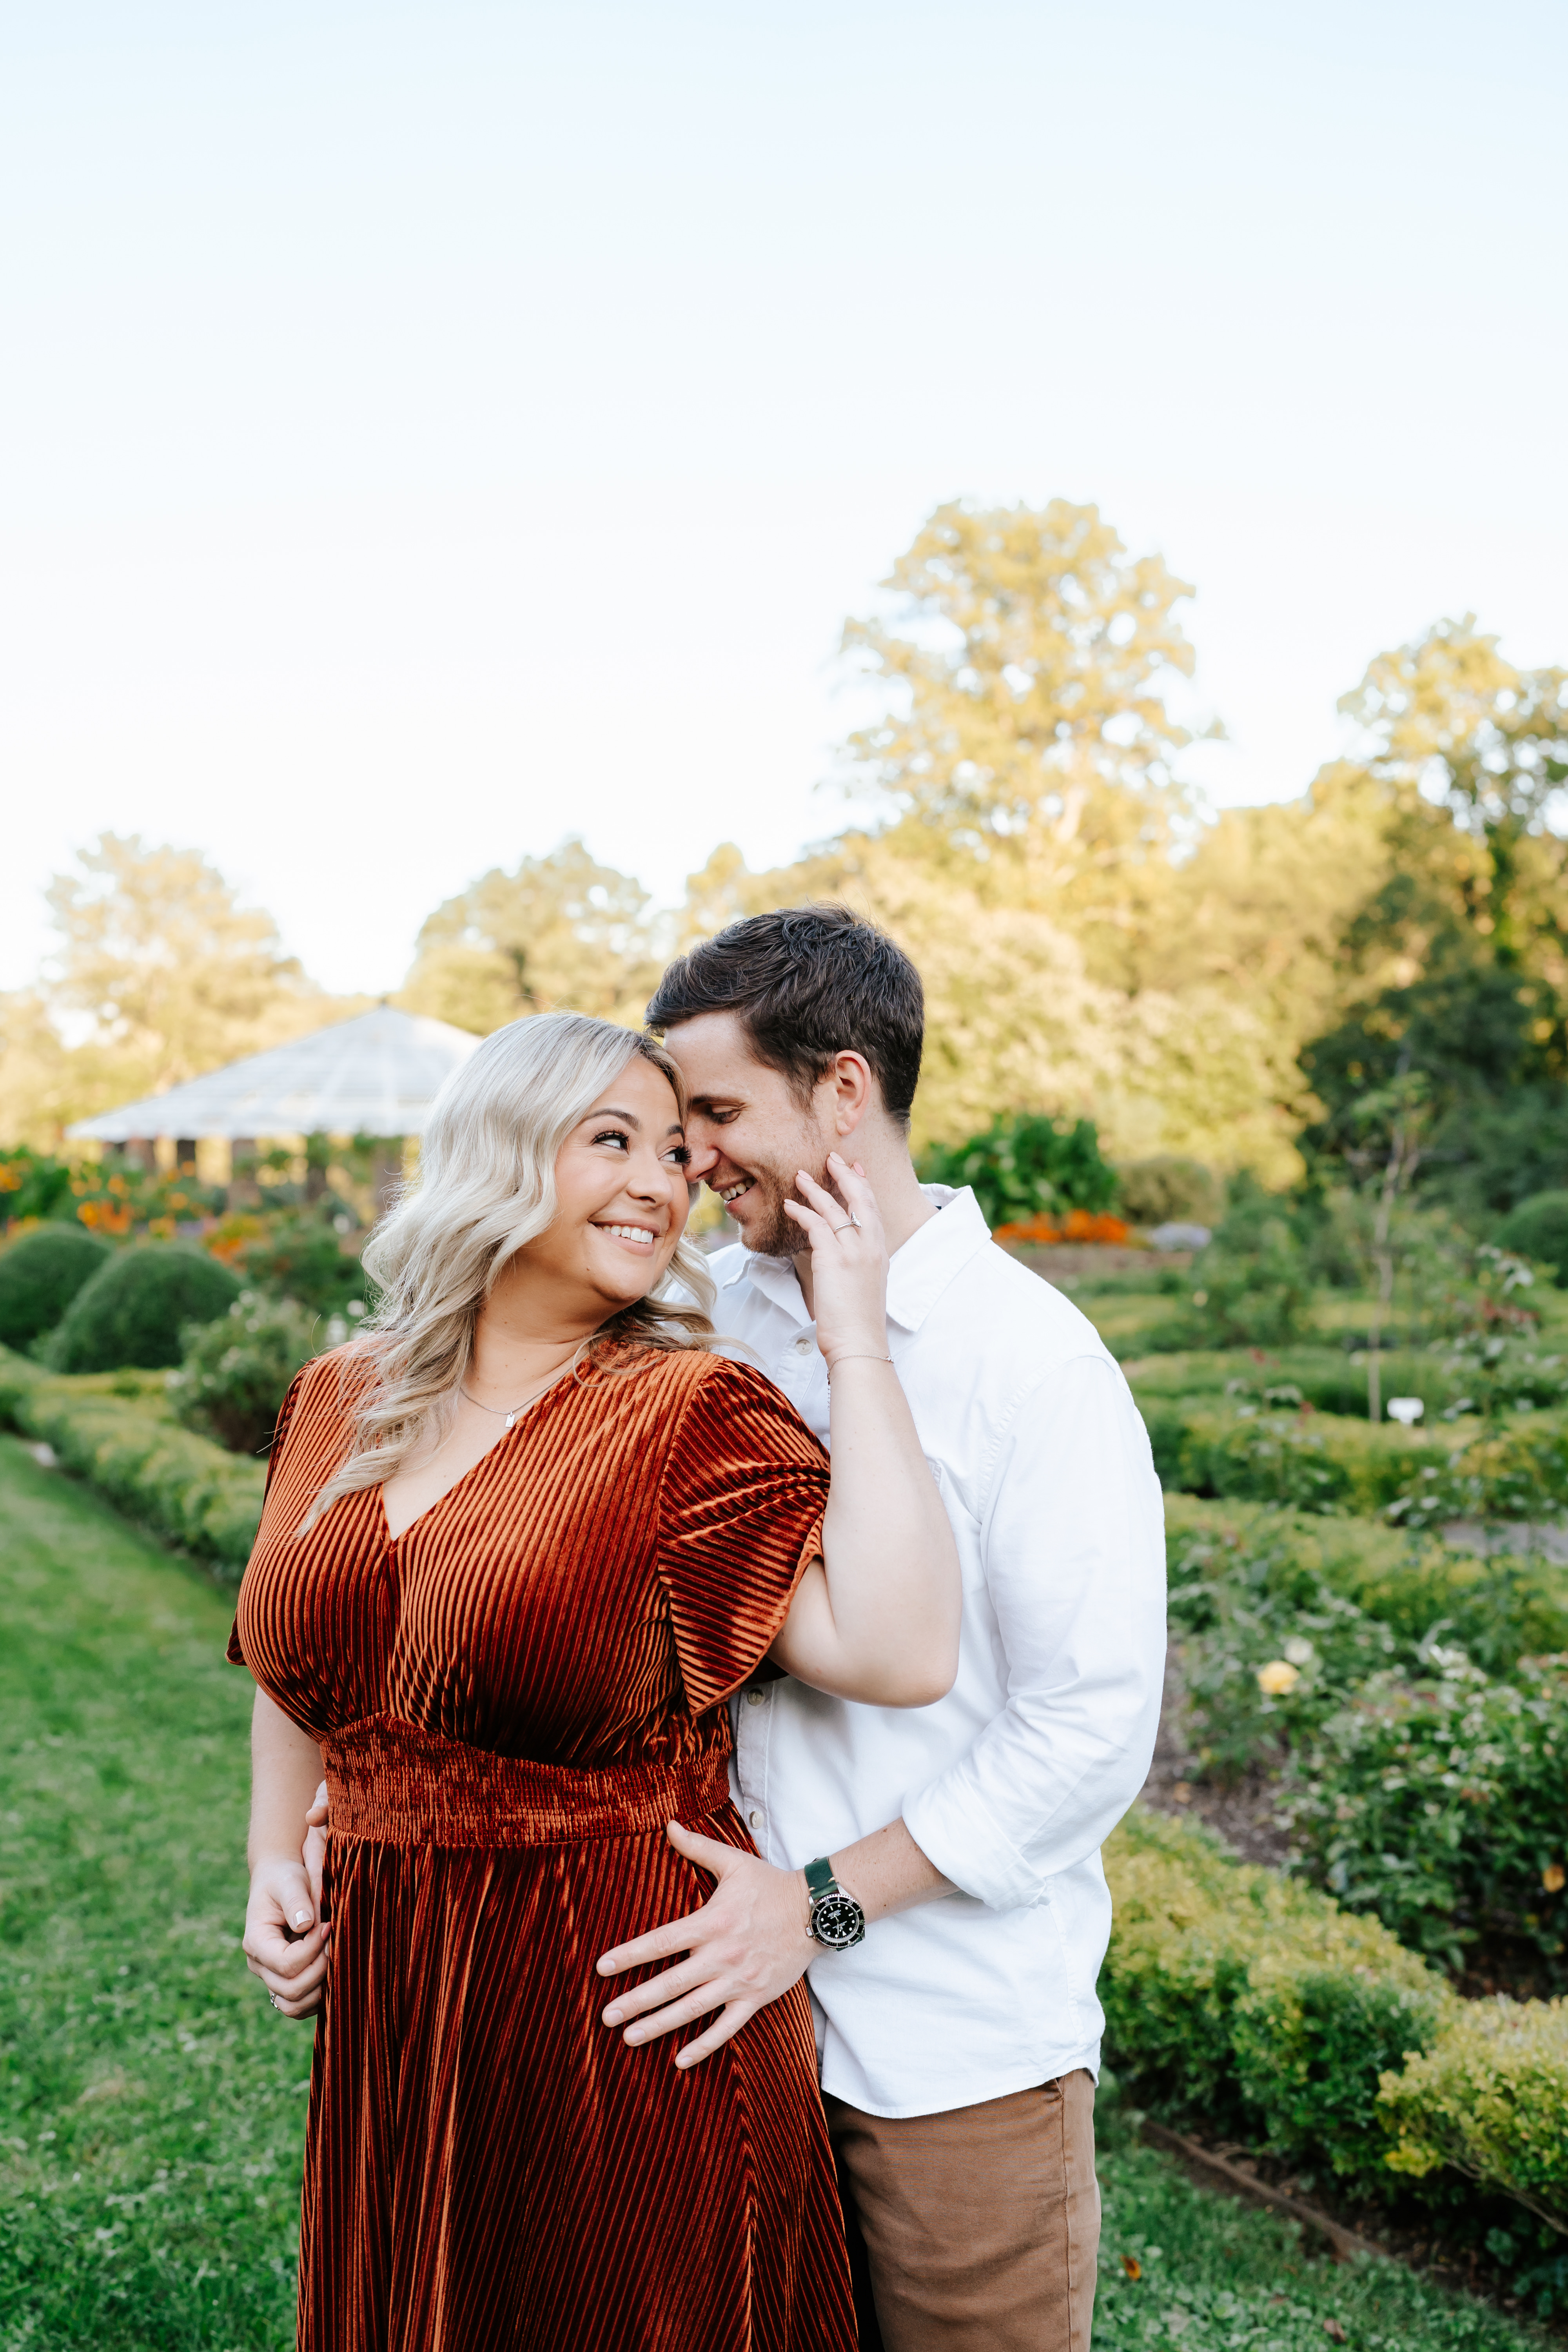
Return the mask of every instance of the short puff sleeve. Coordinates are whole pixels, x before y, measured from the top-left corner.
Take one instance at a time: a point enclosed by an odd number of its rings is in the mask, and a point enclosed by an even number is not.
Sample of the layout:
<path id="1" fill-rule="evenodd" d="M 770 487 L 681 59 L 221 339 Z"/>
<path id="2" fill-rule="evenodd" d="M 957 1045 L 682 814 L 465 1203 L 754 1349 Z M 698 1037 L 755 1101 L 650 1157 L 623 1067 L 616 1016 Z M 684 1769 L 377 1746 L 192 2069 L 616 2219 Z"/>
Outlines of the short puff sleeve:
<path id="1" fill-rule="evenodd" d="M 276 1423 L 269 1449 L 263 1495 L 263 1512 L 271 1489 L 274 1476 L 282 1457 L 286 1438 L 300 1392 L 311 1367 L 308 1364 L 296 1374 L 288 1391 Z M 240 1642 L 237 1612 L 232 1625 L 226 1655 L 227 1663 L 244 1665 L 246 1662 Z"/>
<path id="2" fill-rule="evenodd" d="M 830 1485 L 829 1457 L 785 1398 L 762 1373 L 728 1359 L 714 1357 L 695 1387 L 667 1458 L 660 1498 L 658 1566 L 668 1597 L 678 1659 L 689 1712 L 696 1717 L 721 1702 L 760 1664 L 784 1622 L 801 1573 L 822 1549 L 822 1525 Z"/>

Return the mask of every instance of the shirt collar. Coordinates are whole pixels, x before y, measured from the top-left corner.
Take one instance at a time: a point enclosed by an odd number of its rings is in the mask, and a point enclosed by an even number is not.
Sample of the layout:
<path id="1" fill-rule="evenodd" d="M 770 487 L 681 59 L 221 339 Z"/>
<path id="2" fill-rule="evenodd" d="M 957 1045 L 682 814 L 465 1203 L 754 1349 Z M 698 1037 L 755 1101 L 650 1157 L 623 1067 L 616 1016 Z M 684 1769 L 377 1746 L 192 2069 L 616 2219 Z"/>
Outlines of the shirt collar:
<path id="1" fill-rule="evenodd" d="M 991 1239 L 990 1231 L 972 1189 L 924 1183 L 920 1189 L 937 1204 L 941 1213 L 927 1220 L 891 1256 L 889 1271 L 888 1312 L 889 1320 L 911 1332 L 918 1330 L 932 1307 L 963 1266 Z M 725 1286 L 744 1278 L 804 1328 L 810 1322 L 790 1259 L 767 1257 L 744 1251 Z"/>

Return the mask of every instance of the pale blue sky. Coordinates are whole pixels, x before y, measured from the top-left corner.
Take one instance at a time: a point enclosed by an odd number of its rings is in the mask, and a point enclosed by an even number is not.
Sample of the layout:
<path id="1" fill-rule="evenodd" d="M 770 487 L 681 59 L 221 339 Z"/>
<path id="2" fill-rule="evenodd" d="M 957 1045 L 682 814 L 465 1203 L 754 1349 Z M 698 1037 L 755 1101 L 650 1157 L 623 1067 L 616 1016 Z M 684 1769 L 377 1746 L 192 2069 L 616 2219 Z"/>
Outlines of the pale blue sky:
<path id="1" fill-rule="evenodd" d="M 1568 14 L 1552 3 L 1116 5 L 93 5 L 0 8 L 0 295 L 5 320 L 0 720 L 8 854 L 0 883 L 0 985 L 26 980 L 47 941 L 39 893 L 51 869 L 104 824 L 201 845 L 274 913 L 310 970 L 337 987 L 395 986 L 422 915 L 482 867 L 547 848 L 569 828 L 667 898 L 721 837 L 772 862 L 839 822 L 840 803 L 814 791 L 852 708 L 834 688 L 836 637 L 931 505 L 952 496 L 1096 499 L 1135 550 L 1155 547 L 1195 586 L 1196 702 L 1232 731 L 1193 769 L 1217 803 L 1294 793 L 1341 741 L 1333 704 L 1375 650 L 1469 606 L 1520 660 L 1566 659 L 1563 119 Z"/>

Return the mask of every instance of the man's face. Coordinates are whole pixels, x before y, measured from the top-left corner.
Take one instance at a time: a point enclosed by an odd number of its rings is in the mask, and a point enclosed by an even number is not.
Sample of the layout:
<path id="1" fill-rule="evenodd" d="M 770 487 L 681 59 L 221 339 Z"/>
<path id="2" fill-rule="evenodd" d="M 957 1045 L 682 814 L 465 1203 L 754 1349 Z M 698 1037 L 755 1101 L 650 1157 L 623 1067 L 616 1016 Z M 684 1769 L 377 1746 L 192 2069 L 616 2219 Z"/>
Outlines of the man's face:
<path id="1" fill-rule="evenodd" d="M 792 1255 L 804 1246 L 803 1229 L 784 1213 L 784 1201 L 800 1199 L 795 1178 L 801 1169 L 825 1184 L 827 1153 L 843 1146 L 834 1118 L 836 1093 L 830 1079 L 816 1089 L 810 1106 L 804 1108 L 784 1075 L 757 1060 L 741 1020 L 732 1013 L 712 1012 L 670 1028 L 664 1042 L 682 1072 L 689 1094 L 686 1139 L 692 1155 L 689 1175 L 702 1180 L 721 1196 L 752 1252 L 773 1256 Z"/>

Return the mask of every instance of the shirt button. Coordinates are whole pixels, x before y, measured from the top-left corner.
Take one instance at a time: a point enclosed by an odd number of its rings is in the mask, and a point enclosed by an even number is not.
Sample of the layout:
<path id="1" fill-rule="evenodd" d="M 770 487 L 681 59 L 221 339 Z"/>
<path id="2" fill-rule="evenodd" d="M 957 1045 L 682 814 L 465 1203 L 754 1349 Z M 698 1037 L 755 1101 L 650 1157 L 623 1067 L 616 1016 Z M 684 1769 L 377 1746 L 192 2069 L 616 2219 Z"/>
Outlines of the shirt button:
<path id="1" fill-rule="evenodd" d="M 754 1829 L 761 1828 L 763 1817 L 760 1811 L 754 1810 L 749 1815 L 750 1825 Z"/>
<path id="2" fill-rule="evenodd" d="M 798 1355 L 806 1355 L 813 1351 L 815 1341 L 810 1336 L 802 1334 L 792 1342 L 794 1351 Z"/>
<path id="3" fill-rule="evenodd" d="M 746 1704 L 754 1706 L 763 1704 L 765 1694 L 759 1688 L 753 1687 L 747 1690 L 746 1695 Z"/>

